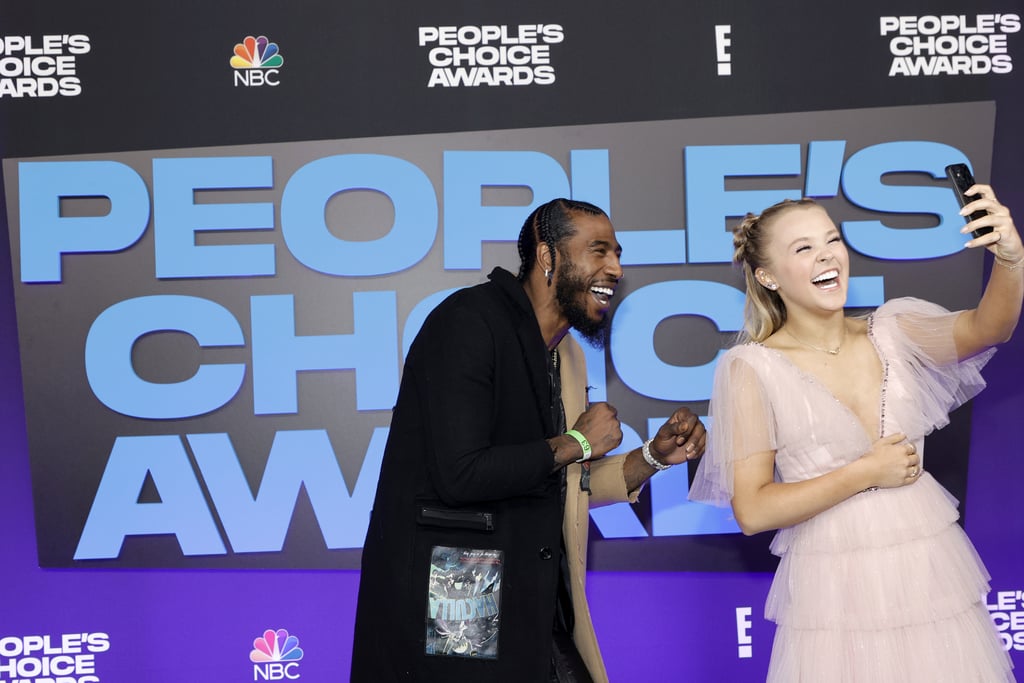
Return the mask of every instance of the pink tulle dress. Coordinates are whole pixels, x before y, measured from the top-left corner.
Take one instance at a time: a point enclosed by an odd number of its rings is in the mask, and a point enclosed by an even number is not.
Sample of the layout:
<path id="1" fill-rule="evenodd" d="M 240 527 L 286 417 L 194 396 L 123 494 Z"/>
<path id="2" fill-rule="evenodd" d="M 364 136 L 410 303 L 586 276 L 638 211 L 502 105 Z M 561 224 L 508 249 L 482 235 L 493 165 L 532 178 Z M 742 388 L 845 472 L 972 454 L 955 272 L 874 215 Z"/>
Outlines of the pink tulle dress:
<path id="1" fill-rule="evenodd" d="M 915 483 L 904 487 L 861 492 L 806 521 L 778 531 L 770 549 L 781 559 L 766 602 L 766 617 L 777 623 L 768 680 L 780 683 L 941 683 L 1013 681 L 1012 665 L 999 640 L 984 602 L 990 576 L 958 522 L 957 502 L 926 470 Z M 758 452 L 775 451 L 776 481 L 791 482 L 814 478 L 863 456 L 882 435 L 905 432 L 923 458 L 924 435 L 948 423 L 948 413 L 985 387 L 979 371 L 994 351 L 957 362 L 951 329 L 958 314 L 918 299 L 902 298 L 885 303 L 869 317 L 869 334 L 884 368 L 879 411 L 882 434 L 868 435 L 855 415 L 823 386 L 777 351 L 754 342 L 734 347 L 724 354 L 717 366 L 711 404 L 712 425 L 709 444 L 691 489 L 690 499 L 729 506 L 733 488 L 733 462 Z"/>

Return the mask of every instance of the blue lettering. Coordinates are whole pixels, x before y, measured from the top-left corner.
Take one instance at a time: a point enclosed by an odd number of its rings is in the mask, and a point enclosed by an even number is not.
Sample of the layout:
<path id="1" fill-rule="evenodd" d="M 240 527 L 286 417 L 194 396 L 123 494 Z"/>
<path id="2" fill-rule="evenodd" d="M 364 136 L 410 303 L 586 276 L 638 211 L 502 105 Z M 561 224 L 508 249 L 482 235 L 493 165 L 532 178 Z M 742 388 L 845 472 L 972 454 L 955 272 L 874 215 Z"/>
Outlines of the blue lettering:
<path id="1" fill-rule="evenodd" d="M 327 547 L 332 549 L 361 547 L 367 528 L 388 429 L 378 427 L 374 432 L 357 481 L 351 496 L 346 495 L 347 488 L 326 430 L 279 431 L 275 436 L 257 496 L 253 496 L 227 434 L 192 434 L 187 437 L 231 546 L 235 552 L 257 552 L 280 551 L 283 547 L 300 489 L 305 488 Z"/>
<path id="2" fill-rule="evenodd" d="M 174 419 L 196 416 L 213 411 L 229 402 L 240 389 L 245 373 L 245 366 L 240 364 L 201 365 L 190 379 L 175 383 L 148 382 L 139 377 L 132 364 L 132 347 L 139 338 L 152 332 L 177 331 L 190 334 L 201 347 L 240 346 L 244 344 L 243 334 L 236 320 L 229 311 L 218 304 L 201 298 L 176 295 L 157 295 L 131 299 L 114 304 L 99 315 L 90 328 L 85 345 L 85 366 L 88 382 L 95 396 L 108 408 L 128 416 L 147 419 Z"/>
<path id="3" fill-rule="evenodd" d="M 766 207 L 779 201 L 800 198 L 800 190 L 726 190 L 726 178 L 737 176 L 798 176 L 801 171 L 801 149 L 799 144 L 771 144 L 767 145 L 694 146 L 685 147 L 685 172 L 689 258 L 690 263 L 731 262 L 733 253 L 732 236 L 726 229 L 726 218 L 743 216 L 749 212 L 758 213 Z"/>
<path id="4" fill-rule="evenodd" d="M 335 155 L 313 161 L 298 169 L 290 179 L 281 196 L 281 223 L 283 236 L 293 256 L 309 268 L 326 274 L 342 276 L 365 276 L 400 272 L 415 265 L 430 251 L 436 237 L 438 222 L 437 198 L 430 180 L 418 167 L 407 161 L 390 156 L 370 154 Z M 375 190 L 387 196 L 394 206 L 394 223 L 388 235 L 372 241 L 345 240 L 332 235 L 326 223 L 325 212 L 328 201 L 336 194 L 354 190 Z"/>
<path id="5" fill-rule="evenodd" d="M 890 185 L 883 182 L 883 176 L 888 173 L 911 172 L 928 173 L 937 179 L 945 176 L 944 167 L 949 164 L 966 161 L 965 155 L 956 148 L 941 143 L 924 141 L 902 141 L 879 144 L 860 150 L 847 160 L 842 180 L 844 193 L 851 202 L 865 208 L 881 212 L 937 215 L 940 221 L 936 227 L 891 228 L 877 220 L 844 222 L 842 227 L 848 245 L 863 254 L 877 258 L 899 260 L 934 258 L 955 253 L 961 250 L 966 239 L 958 232 L 964 223 L 953 193 L 948 188 L 899 185 Z"/>
<path id="6" fill-rule="evenodd" d="M 357 372 L 356 401 L 358 410 L 382 410 L 391 408 L 397 395 L 399 378 L 396 292 L 353 292 L 354 333 L 350 334 L 296 336 L 294 297 L 290 295 L 255 296 L 251 297 L 254 406 L 256 415 L 298 413 L 297 376 L 299 371 L 353 369 Z"/>
<path id="7" fill-rule="evenodd" d="M 184 555 L 223 555 L 226 551 L 179 436 L 121 436 L 116 439 L 74 556 L 75 560 L 108 559 L 118 557 L 125 537 L 131 535 L 175 534 Z M 138 503 L 138 496 L 148 472 L 151 476 L 162 500 L 158 503 Z"/>
<path id="8" fill-rule="evenodd" d="M 725 351 L 720 351 L 713 360 L 701 366 L 681 367 L 666 364 L 658 357 L 654 347 L 654 332 L 659 323 L 668 317 L 680 315 L 700 315 L 714 322 L 721 331 L 735 331 L 743 328 L 744 293 L 720 282 L 695 281 L 667 281 L 651 284 L 634 291 L 623 300 L 613 318 L 610 348 L 611 360 L 620 379 L 634 392 L 657 399 L 676 402 L 706 400 L 710 397 L 715 361 Z"/>
<path id="9" fill-rule="evenodd" d="M 195 243 L 196 232 L 205 231 L 270 230 L 274 228 L 274 207 L 272 203 L 221 203 L 197 204 L 194 199 L 197 189 L 273 188 L 273 158 L 268 156 L 250 157 L 153 159 L 153 189 L 156 277 L 161 278 L 184 278 L 258 276 L 274 275 L 275 271 L 275 250 L 272 244 L 251 245 L 233 244 L 200 246 Z"/>
<path id="10" fill-rule="evenodd" d="M 289 527 L 300 487 L 305 487 L 328 549 L 360 548 L 366 532 L 388 432 L 387 428 L 375 428 L 352 495 L 344 495 L 347 489 L 325 430 L 281 431 L 275 436 L 257 497 L 252 495 L 227 434 L 194 434 L 187 437 L 234 552 L 281 551 Z M 127 535 L 176 534 L 184 555 L 222 555 L 227 553 L 179 436 L 117 437 L 73 559 L 80 560 L 117 558 Z M 160 503 L 139 503 L 137 497 L 149 473 L 161 497 Z"/>
<path id="11" fill-rule="evenodd" d="M 808 145 L 804 195 L 808 197 L 835 197 L 838 193 L 841 177 L 846 145 L 846 141 L 842 140 L 835 141 L 811 141 Z"/>
<path id="12" fill-rule="evenodd" d="M 18 164 L 19 180 L 21 278 L 23 282 L 58 282 L 62 280 L 61 255 L 67 253 L 115 252 L 128 248 L 144 235 L 149 219 L 149 197 L 145 182 L 133 169 L 122 163 L 107 161 L 73 162 L 23 162 Z M 110 212 L 104 216 L 61 217 L 61 198 L 105 196 L 110 202 Z"/>
<path id="13" fill-rule="evenodd" d="M 445 270 L 480 269 L 482 265 L 481 244 L 490 241 L 516 241 L 523 222 L 534 208 L 555 197 L 571 197 L 569 181 L 561 165 L 549 155 L 532 151 L 445 151 L 444 156 L 444 198 L 445 214 L 444 237 L 444 266 Z M 481 206 L 481 188 L 489 186 L 526 187 L 532 190 L 533 200 L 528 206 Z"/>

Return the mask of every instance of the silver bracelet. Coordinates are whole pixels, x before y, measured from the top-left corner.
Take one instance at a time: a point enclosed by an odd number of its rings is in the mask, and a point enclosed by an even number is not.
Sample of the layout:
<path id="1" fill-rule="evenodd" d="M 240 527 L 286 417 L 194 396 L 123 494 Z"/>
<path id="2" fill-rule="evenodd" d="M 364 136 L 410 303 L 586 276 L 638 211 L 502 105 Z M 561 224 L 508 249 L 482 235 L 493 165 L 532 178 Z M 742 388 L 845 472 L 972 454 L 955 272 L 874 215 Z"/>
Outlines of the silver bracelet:
<path id="1" fill-rule="evenodd" d="M 1024 266 L 1024 256 L 1023 256 L 1015 262 L 1011 263 L 1007 260 L 996 256 L 995 258 L 995 262 L 1010 271 L 1015 271 L 1019 269 Z"/>
<path id="2" fill-rule="evenodd" d="M 644 459 L 649 465 L 657 470 L 662 471 L 670 468 L 673 465 L 662 463 L 655 459 L 651 453 L 650 448 L 653 439 L 649 439 L 643 443 L 641 450 Z"/>

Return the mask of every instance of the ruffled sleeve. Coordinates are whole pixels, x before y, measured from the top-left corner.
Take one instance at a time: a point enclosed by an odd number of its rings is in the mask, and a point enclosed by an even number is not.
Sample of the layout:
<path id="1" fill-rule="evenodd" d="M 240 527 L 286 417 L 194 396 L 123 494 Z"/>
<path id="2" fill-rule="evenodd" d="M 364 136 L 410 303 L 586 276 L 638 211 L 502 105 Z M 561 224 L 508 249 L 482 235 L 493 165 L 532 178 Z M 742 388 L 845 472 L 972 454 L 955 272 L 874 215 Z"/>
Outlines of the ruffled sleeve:
<path id="1" fill-rule="evenodd" d="M 958 359 L 953 331 L 956 320 L 962 312 L 951 312 L 936 304 L 910 297 L 891 300 L 878 308 L 872 316 L 872 332 L 890 365 L 886 422 L 886 433 L 900 430 L 914 440 L 948 424 L 950 412 L 978 394 L 986 385 L 980 371 L 995 352 L 993 348 L 965 359 Z"/>
<path id="2" fill-rule="evenodd" d="M 756 370 L 768 363 L 764 348 L 757 345 L 749 344 L 732 348 L 721 357 L 716 368 L 709 411 L 709 441 L 689 493 L 689 499 L 725 507 L 730 505 L 733 492 L 733 463 L 758 453 L 777 450 L 777 440 L 773 408 L 766 391 L 763 379 Z"/>

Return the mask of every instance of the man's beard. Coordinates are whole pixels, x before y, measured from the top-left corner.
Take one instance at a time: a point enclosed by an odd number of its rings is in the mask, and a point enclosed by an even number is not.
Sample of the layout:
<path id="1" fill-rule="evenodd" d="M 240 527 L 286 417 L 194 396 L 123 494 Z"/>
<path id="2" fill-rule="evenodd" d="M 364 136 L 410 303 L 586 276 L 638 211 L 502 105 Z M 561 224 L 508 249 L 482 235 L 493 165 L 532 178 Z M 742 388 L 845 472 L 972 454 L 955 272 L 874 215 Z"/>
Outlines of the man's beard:
<path id="1" fill-rule="evenodd" d="M 558 276 L 556 286 L 556 301 L 571 326 L 592 346 L 599 349 L 604 348 L 608 335 L 610 316 L 606 313 L 599 319 L 593 319 L 588 315 L 584 297 L 591 296 L 588 283 L 583 280 L 574 264 L 563 258 L 558 268 Z"/>

